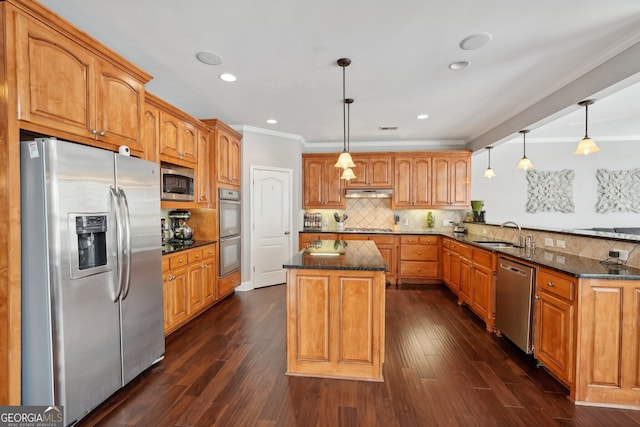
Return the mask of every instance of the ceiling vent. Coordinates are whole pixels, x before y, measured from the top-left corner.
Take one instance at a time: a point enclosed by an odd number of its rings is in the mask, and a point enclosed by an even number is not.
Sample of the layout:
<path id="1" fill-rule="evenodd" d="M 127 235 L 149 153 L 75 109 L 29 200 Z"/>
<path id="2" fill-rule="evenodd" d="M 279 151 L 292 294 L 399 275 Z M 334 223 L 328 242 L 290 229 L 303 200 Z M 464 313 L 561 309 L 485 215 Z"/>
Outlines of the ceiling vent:
<path id="1" fill-rule="evenodd" d="M 380 126 L 379 129 L 381 131 L 393 131 L 398 130 L 398 127 L 396 126 Z"/>

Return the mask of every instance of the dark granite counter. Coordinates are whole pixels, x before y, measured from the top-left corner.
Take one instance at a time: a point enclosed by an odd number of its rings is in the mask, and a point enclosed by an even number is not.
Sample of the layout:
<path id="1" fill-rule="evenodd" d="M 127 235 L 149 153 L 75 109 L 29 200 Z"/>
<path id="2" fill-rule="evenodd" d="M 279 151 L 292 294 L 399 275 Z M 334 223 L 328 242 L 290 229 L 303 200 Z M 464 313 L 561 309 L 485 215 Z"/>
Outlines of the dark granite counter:
<path id="1" fill-rule="evenodd" d="M 167 243 L 162 246 L 162 254 L 165 255 L 171 254 L 185 250 L 191 249 L 210 244 L 217 243 L 217 240 L 196 240 L 191 244 L 186 244 L 188 245 L 177 243 Z"/>
<path id="2" fill-rule="evenodd" d="M 373 241 L 361 240 L 354 240 L 350 241 L 340 240 L 319 240 L 311 243 L 307 248 L 300 251 L 289 260 L 283 264 L 283 268 L 294 269 L 342 270 L 371 271 L 386 271 L 386 265 L 376 245 Z"/>
<path id="3" fill-rule="evenodd" d="M 640 280 L 640 268 L 623 265 L 606 265 L 597 260 L 564 253 L 551 251 L 545 248 L 536 248 L 532 251 L 514 247 L 504 248 L 489 247 L 474 242 L 484 240 L 484 236 L 440 231 L 428 232 L 418 230 L 412 231 L 403 230 L 383 233 L 371 233 L 378 234 L 405 235 L 409 234 L 420 235 L 437 235 L 454 239 L 463 243 L 490 251 L 500 255 L 505 255 L 532 264 L 548 268 L 567 274 L 582 278 L 625 280 Z M 349 234 L 348 232 L 324 231 L 315 233 L 342 234 Z"/>

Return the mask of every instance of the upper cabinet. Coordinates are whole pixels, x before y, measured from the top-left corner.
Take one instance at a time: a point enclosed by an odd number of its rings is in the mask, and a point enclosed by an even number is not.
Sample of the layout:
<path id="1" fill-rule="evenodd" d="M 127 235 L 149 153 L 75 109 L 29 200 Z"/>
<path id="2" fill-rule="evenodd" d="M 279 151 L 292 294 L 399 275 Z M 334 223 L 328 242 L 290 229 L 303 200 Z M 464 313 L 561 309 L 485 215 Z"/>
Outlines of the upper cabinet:
<path id="1" fill-rule="evenodd" d="M 221 188 L 240 189 L 241 177 L 241 141 L 242 135 L 224 123 L 216 119 L 204 119 L 203 122 L 212 128 L 215 154 L 215 166 L 217 187 Z"/>
<path id="2" fill-rule="evenodd" d="M 16 46 L 18 119 L 23 122 L 22 127 L 43 133 L 58 135 L 103 148 L 116 149 L 121 145 L 127 145 L 135 155 L 142 155 L 144 151 L 141 135 L 141 124 L 144 99 L 144 84 L 151 78 L 127 65 L 110 60 L 115 54 L 102 53 L 102 47 L 95 42 L 87 44 L 72 38 L 65 33 L 31 18 L 16 13 Z M 93 44 L 98 47 L 92 51 Z"/>
<path id="3" fill-rule="evenodd" d="M 196 204 L 200 207 L 215 207 L 215 201 L 213 196 L 215 195 L 214 184 L 212 176 L 213 175 L 214 155 L 210 140 L 210 131 L 203 129 L 197 129 L 197 146 L 198 158 L 196 170 L 196 191 L 195 198 Z"/>
<path id="4" fill-rule="evenodd" d="M 432 206 L 441 209 L 453 209 L 468 208 L 470 201 L 470 175 L 471 161 L 470 152 L 460 152 L 433 156 L 432 162 Z"/>
<path id="5" fill-rule="evenodd" d="M 393 197 L 393 208 L 427 208 L 431 207 L 431 190 L 430 186 L 431 164 L 431 157 L 427 155 L 418 153 L 413 153 L 413 155 L 402 155 L 396 156 L 394 160 L 395 174 Z"/>
<path id="6" fill-rule="evenodd" d="M 197 143 L 197 139 L 195 127 L 190 123 L 170 110 L 160 110 L 160 116 L 159 129 L 160 149 L 161 159 L 172 163 L 192 165 L 196 163 Z"/>
<path id="7" fill-rule="evenodd" d="M 343 170 L 334 166 L 339 154 L 303 154 L 302 158 L 303 162 L 303 208 L 318 208 L 322 209 L 329 208 L 335 208 L 344 209 L 346 205 L 344 194 L 343 180 L 339 179 Z"/>
<path id="8" fill-rule="evenodd" d="M 393 182 L 393 164 L 392 157 L 389 153 L 369 154 L 355 153 L 351 155 L 356 166 L 353 170 L 356 177 L 346 183 L 346 188 L 392 188 Z"/>

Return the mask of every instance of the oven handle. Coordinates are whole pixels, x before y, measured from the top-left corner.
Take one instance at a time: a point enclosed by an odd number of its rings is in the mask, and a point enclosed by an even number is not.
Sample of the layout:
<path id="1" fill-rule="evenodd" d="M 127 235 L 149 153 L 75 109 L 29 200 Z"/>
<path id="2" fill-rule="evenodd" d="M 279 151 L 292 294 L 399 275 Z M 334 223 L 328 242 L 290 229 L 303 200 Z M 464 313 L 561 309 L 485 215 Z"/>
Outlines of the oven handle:
<path id="1" fill-rule="evenodd" d="M 234 240 L 241 239 L 241 235 L 236 235 L 232 236 L 222 237 L 220 239 L 220 242 L 225 242 Z"/>

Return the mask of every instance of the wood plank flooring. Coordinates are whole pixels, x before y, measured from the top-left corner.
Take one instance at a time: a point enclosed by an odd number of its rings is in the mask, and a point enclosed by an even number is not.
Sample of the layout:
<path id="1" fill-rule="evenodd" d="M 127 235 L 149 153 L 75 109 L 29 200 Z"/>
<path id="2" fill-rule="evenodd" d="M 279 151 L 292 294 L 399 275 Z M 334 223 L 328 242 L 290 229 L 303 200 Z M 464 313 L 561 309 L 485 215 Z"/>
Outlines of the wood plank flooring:
<path id="1" fill-rule="evenodd" d="M 82 420 L 77 426 L 306 426 L 412 427 L 417 426 L 640 426 L 640 411 L 575 406 L 567 398 L 567 390 L 536 365 L 534 360 L 504 340 L 486 332 L 482 323 L 465 307 L 458 306 L 453 295 L 441 285 L 387 287 L 387 341 L 383 383 L 292 377 L 286 376 L 285 317 L 285 285 L 280 285 L 232 295 L 167 338 L 165 360 L 147 371 Z"/>

